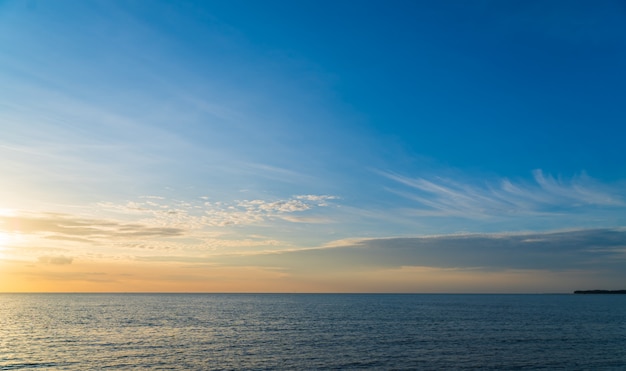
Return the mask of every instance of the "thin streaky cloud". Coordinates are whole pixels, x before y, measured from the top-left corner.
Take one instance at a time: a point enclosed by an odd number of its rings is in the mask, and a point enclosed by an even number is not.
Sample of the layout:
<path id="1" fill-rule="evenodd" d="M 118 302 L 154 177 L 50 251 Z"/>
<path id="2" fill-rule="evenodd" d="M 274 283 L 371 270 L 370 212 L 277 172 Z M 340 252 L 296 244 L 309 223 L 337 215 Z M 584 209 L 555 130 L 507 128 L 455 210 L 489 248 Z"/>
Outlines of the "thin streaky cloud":
<path id="1" fill-rule="evenodd" d="M 332 219 L 321 217 L 301 217 L 289 215 L 283 215 L 285 216 L 281 216 L 281 219 L 294 223 L 299 223 L 322 224 L 326 224 L 331 223 L 334 221 Z"/>
<path id="2" fill-rule="evenodd" d="M 41 214 L 39 215 L 28 215 L 0 216 L 0 229 L 10 233 L 42 235 L 48 238 L 86 240 L 92 242 L 99 242 L 114 239 L 131 239 L 177 237 L 181 236 L 186 232 L 182 229 L 167 227 L 158 227 L 135 223 L 122 223 L 117 221 L 89 219 L 61 214 Z"/>
<path id="3" fill-rule="evenodd" d="M 233 166 L 237 167 L 238 171 L 245 173 L 262 177 L 268 179 L 287 183 L 300 184 L 314 182 L 316 178 L 312 175 L 286 168 L 268 164 L 240 161 L 233 163 Z"/>
<path id="4" fill-rule="evenodd" d="M 497 182 L 478 184 L 461 182 L 439 177 L 435 178 L 412 178 L 388 172 L 380 173 L 386 177 L 405 187 L 401 189 L 394 187 L 387 187 L 388 191 L 414 201 L 423 207 L 414 207 L 414 213 L 433 216 L 450 216 L 470 218 L 504 216 L 553 215 L 565 213 L 587 206 L 611 208 L 620 208 L 626 206 L 622 200 L 624 192 L 617 188 L 598 184 L 586 175 L 566 181 L 545 174 L 540 170 L 533 171 L 534 183 L 520 182 L 516 184 L 506 178 Z"/>
<path id="5" fill-rule="evenodd" d="M 590 188 L 597 185 L 593 184 L 592 179 L 587 176 L 583 173 L 583 175 L 568 182 L 555 178 L 550 175 L 546 175 L 540 170 L 533 171 L 534 178 L 541 188 L 556 198 L 560 197 L 566 199 L 570 199 L 571 201 L 597 205 L 618 206 L 624 206 L 625 204 L 618 196 Z"/>
<path id="6" fill-rule="evenodd" d="M 38 262 L 43 264 L 58 265 L 65 265 L 70 264 L 73 262 L 73 258 L 60 255 L 61 256 L 42 256 L 38 258 Z"/>

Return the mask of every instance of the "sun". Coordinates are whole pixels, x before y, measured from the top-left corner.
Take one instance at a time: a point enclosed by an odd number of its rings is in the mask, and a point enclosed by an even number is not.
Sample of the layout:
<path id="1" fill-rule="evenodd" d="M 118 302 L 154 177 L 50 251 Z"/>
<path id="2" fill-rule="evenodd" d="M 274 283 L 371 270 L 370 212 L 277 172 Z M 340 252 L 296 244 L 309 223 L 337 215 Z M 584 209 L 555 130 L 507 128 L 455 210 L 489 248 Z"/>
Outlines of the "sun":
<path id="1" fill-rule="evenodd" d="M 10 234 L 0 232 L 0 259 L 2 259 L 6 257 L 6 252 L 13 238 Z"/>

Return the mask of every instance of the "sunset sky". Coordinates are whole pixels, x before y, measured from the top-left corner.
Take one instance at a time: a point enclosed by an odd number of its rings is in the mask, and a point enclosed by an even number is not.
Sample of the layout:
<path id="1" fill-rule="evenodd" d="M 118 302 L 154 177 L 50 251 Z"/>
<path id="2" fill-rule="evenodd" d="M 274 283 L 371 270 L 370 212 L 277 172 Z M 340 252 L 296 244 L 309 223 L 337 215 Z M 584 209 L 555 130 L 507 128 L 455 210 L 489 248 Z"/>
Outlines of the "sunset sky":
<path id="1" fill-rule="evenodd" d="M 623 1 L 143 1 L 0 0 L 0 292 L 570 292 L 576 289 L 626 289 L 626 6 Z"/>

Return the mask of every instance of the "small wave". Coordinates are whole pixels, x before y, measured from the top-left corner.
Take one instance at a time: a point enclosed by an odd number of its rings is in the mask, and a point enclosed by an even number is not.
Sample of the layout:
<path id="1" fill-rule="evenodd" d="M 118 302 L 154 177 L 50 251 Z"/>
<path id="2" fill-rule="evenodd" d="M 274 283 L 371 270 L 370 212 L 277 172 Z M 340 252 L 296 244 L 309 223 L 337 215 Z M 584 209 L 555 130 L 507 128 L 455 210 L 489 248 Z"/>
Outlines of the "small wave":
<path id="1" fill-rule="evenodd" d="M 66 362 L 62 363 L 54 362 L 28 362 L 24 363 L 18 363 L 0 366 L 0 370 L 14 370 L 23 369 L 42 368 L 61 367 L 68 366 L 74 364 L 71 362 Z"/>

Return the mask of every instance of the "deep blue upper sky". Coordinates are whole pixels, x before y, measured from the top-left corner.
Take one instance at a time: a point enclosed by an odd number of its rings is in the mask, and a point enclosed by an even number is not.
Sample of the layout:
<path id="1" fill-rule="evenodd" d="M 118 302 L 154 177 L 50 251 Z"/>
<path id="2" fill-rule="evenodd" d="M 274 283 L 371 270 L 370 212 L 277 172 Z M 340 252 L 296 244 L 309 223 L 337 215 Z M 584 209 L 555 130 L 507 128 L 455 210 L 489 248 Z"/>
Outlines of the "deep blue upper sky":
<path id="1" fill-rule="evenodd" d="M 626 38 L 625 7 L 618 2 L 479 2 L 448 1 L 440 2 L 318 2 L 289 2 L 229 3 L 199 12 L 198 22 L 217 21 L 233 28 L 251 49 L 262 55 L 277 53 L 281 58 L 294 58 L 296 67 L 283 73 L 299 81 L 309 68 L 323 75 L 336 103 L 359 114 L 361 120 L 355 125 L 370 134 L 393 140 L 412 154 L 425 155 L 455 167 L 471 167 L 506 175 L 520 175 L 536 168 L 568 175 L 585 170 L 598 177 L 612 180 L 624 177 L 621 142 L 624 132 L 624 112 L 620 104 L 626 99 Z M 183 32 L 180 37 L 194 37 Z M 202 40 L 196 40 L 201 49 Z"/>

